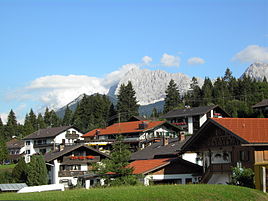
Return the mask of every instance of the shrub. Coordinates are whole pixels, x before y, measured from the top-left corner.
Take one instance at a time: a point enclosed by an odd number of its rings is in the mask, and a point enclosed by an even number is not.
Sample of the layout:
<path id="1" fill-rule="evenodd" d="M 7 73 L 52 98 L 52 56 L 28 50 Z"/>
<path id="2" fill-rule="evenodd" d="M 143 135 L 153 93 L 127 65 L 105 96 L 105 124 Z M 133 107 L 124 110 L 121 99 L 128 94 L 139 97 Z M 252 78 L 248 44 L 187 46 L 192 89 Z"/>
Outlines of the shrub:
<path id="1" fill-rule="evenodd" d="M 232 170 L 231 182 L 229 184 L 233 185 L 242 186 L 246 187 L 253 188 L 255 187 L 254 182 L 254 173 L 251 168 L 246 168 L 234 167 Z"/>

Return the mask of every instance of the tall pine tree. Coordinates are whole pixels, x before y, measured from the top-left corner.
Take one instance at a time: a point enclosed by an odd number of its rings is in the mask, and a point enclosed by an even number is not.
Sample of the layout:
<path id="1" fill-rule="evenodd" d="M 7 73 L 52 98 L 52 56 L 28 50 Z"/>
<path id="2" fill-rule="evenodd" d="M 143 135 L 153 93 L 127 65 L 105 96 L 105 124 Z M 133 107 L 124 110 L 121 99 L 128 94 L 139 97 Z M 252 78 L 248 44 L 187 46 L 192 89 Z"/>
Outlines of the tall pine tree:
<path id="1" fill-rule="evenodd" d="M 181 104 L 181 100 L 179 91 L 177 85 L 173 79 L 171 79 L 167 88 L 165 92 L 166 94 L 164 107 L 164 111 L 162 112 L 166 113 L 176 108 Z"/>
<path id="2" fill-rule="evenodd" d="M 138 108 L 139 110 L 139 106 L 135 95 L 136 94 L 135 90 L 134 90 L 131 82 L 129 81 L 127 85 L 122 84 L 120 87 L 119 92 L 117 97 L 118 99 L 117 106 L 117 110 L 120 116 L 120 121 L 126 121 L 131 118 L 130 117 L 134 116 L 139 115 Z"/>

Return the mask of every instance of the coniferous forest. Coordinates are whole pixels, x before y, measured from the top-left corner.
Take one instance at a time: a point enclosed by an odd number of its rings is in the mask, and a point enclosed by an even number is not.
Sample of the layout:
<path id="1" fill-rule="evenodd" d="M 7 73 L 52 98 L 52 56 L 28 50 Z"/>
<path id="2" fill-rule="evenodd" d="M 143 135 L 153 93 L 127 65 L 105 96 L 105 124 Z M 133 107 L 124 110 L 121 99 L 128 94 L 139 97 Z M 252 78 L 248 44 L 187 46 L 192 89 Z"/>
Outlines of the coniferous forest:
<path id="1" fill-rule="evenodd" d="M 23 125 L 17 122 L 16 114 L 11 110 L 8 116 L 7 122 L 5 125 L 0 118 L 0 142 L 6 142 L 14 136 L 21 138 L 32 133 L 38 129 L 68 125 L 74 125 L 83 132 L 86 132 L 96 128 L 102 128 L 119 121 L 125 121 L 130 117 L 134 115 L 138 115 L 138 108 L 139 108 L 131 82 L 126 85 L 121 85 L 118 96 L 118 101 L 117 106 L 113 104 L 106 95 L 95 94 L 90 96 L 85 96 L 80 102 L 75 111 L 71 111 L 67 106 L 63 118 L 59 118 L 54 110 L 46 109 L 44 113 L 35 114 L 32 109 L 26 114 Z M 210 105 L 218 105 L 221 107 L 233 117 L 267 117 L 267 115 L 252 109 L 253 105 L 268 97 L 268 83 L 266 79 L 259 81 L 246 77 L 239 79 L 232 76 L 232 72 L 227 68 L 223 77 L 219 77 L 215 80 L 206 77 L 202 86 L 200 87 L 195 77 L 192 78 L 192 82 L 189 91 L 185 94 L 181 94 L 175 82 L 171 80 L 167 88 L 164 109 L 164 112 L 168 112 L 170 110 L 187 106 L 196 107 Z M 155 118 L 161 116 L 163 111 L 158 111 L 154 109 L 151 114 Z"/>

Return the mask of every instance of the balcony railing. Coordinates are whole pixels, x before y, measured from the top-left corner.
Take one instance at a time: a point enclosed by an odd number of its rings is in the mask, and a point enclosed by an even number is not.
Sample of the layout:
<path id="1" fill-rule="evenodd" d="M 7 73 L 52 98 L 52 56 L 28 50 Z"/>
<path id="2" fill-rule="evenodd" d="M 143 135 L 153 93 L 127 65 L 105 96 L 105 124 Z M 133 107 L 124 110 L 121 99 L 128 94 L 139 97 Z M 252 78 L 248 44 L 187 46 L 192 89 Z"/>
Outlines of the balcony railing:
<path id="1" fill-rule="evenodd" d="M 66 134 L 66 139 L 75 139 L 79 138 L 79 134 L 66 133 L 68 134 Z"/>
<path id="2" fill-rule="evenodd" d="M 66 164 L 83 164 L 88 163 L 99 162 L 100 160 L 100 156 L 67 156 L 63 157 L 63 162 L 61 163 Z"/>
<path id="3" fill-rule="evenodd" d="M 36 143 L 32 146 L 35 148 L 44 147 L 50 147 L 54 145 L 51 143 Z"/>
<path id="4" fill-rule="evenodd" d="M 90 173 L 90 171 L 84 171 L 68 170 L 61 170 L 63 171 L 59 171 L 58 176 L 61 177 L 74 177 L 86 175 Z"/>

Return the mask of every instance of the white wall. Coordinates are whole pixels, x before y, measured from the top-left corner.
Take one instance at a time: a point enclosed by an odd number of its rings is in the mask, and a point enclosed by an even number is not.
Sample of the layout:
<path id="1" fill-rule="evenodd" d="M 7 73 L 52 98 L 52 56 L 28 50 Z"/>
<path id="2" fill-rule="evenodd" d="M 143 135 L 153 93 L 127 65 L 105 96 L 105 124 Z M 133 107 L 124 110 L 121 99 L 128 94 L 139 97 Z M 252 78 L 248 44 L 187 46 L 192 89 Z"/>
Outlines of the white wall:
<path id="1" fill-rule="evenodd" d="M 207 115 L 205 113 L 203 116 L 202 114 L 199 118 L 199 125 L 200 127 L 205 123 L 207 119 Z"/>
<path id="2" fill-rule="evenodd" d="M 192 179 L 192 183 L 197 182 L 198 182 L 198 177 L 200 176 L 192 176 L 192 174 L 171 174 L 169 175 L 146 175 L 144 178 L 144 185 L 149 185 L 149 181 L 156 181 L 175 179 L 180 179 L 182 180 L 182 184 L 186 184 L 186 180 L 187 178 L 191 178 Z"/>
<path id="3" fill-rule="evenodd" d="M 193 119 L 190 115 L 188 118 L 188 132 L 189 134 L 193 134 Z"/>

